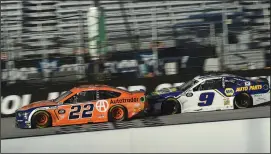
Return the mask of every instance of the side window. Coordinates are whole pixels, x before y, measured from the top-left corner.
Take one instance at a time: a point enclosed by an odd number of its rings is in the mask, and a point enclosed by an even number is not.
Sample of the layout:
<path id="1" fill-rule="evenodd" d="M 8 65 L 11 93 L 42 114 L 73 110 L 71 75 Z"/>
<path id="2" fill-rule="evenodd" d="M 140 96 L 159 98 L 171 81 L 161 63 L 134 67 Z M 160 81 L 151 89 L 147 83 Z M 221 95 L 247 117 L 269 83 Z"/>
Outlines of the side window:
<path id="1" fill-rule="evenodd" d="M 236 86 L 236 84 L 232 82 L 225 82 L 225 88 L 231 88 L 235 86 Z"/>
<path id="2" fill-rule="evenodd" d="M 98 95 L 99 95 L 99 99 L 103 99 L 116 98 L 120 96 L 121 94 L 121 93 L 113 91 L 103 90 L 99 90 Z"/>
<path id="3" fill-rule="evenodd" d="M 88 102 L 96 100 L 96 91 L 84 91 L 79 93 L 78 94 L 78 98 L 77 103 Z"/>
<path id="4" fill-rule="evenodd" d="M 64 104 L 74 104 L 78 103 L 89 102 L 95 100 L 96 100 L 96 91 L 83 91 L 81 92 L 77 94 L 76 94 L 64 102 Z"/>
<path id="5" fill-rule="evenodd" d="M 225 80 L 225 88 L 231 88 L 236 86 L 237 84 L 236 80 L 232 80 L 234 79 L 230 80 Z"/>
<path id="6" fill-rule="evenodd" d="M 193 91 L 200 91 L 209 90 L 222 88 L 222 80 L 220 79 L 215 79 L 211 80 L 207 80 L 203 83 L 194 88 Z"/>

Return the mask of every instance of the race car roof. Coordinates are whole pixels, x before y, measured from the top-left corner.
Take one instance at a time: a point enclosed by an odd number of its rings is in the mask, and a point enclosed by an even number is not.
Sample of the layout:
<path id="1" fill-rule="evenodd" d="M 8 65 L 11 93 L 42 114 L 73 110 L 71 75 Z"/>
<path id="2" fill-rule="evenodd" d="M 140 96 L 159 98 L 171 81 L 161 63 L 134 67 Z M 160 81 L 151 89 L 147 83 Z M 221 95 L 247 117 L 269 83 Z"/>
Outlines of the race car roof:
<path id="1" fill-rule="evenodd" d="M 102 87 L 110 87 L 107 85 L 102 85 L 96 84 L 98 85 L 91 84 L 87 85 L 81 85 L 76 88 L 89 88 Z"/>
<path id="2" fill-rule="evenodd" d="M 215 79 L 223 77 L 233 77 L 242 78 L 244 77 L 240 77 L 232 74 L 210 74 L 208 75 L 201 76 L 197 76 L 193 79 L 200 81 L 210 79 Z"/>

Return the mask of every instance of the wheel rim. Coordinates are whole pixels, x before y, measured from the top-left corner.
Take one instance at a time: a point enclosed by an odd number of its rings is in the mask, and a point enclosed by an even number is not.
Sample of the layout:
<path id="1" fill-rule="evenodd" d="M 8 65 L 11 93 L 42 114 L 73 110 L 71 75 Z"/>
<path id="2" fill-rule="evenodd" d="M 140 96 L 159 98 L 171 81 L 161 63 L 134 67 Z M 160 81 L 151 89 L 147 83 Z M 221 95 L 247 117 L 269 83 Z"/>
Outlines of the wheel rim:
<path id="1" fill-rule="evenodd" d="M 248 106 L 248 101 L 246 100 L 241 100 L 241 104 L 240 102 L 241 106 L 246 107 Z"/>
<path id="2" fill-rule="evenodd" d="M 113 108 L 112 115 L 113 113 L 113 118 L 117 120 L 122 119 L 124 115 L 124 111 L 120 108 L 119 107 L 114 109 Z"/>
<path id="3" fill-rule="evenodd" d="M 245 108 L 249 107 L 249 100 L 247 98 L 243 100 L 242 99 L 234 101 L 236 102 L 236 106 L 239 108 Z"/>
<path id="4" fill-rule="evenodd" d="M 177 107 L 176 108 L 175 102 L 171 101 L 172 102 L 167 102 L 169 103 L 165 105 L 165 114 L 173 114 L 175 111 Z"/>
<path id="5" fill-rule="evenodd" d="M 48 118 L 45 114 L 42 114 L 38 115 L 38 116 L 36 121 L 37 125 L 41 126 L 46 124 L 48 122 Z"/>

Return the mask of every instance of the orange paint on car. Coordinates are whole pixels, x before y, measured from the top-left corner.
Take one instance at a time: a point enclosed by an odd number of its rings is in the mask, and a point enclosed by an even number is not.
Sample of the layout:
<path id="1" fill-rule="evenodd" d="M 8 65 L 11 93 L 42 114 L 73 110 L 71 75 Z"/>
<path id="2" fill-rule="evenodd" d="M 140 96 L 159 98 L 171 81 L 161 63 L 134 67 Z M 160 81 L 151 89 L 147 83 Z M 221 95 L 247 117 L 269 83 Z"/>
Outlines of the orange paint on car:
<path id="1" fill-rule="evenodd" d="M 127 118 L 129 119 L 133 117 L 143 111 L 146 107 L 145 96 L 145 92 L 131 92 L 113 87 L 105 85 L 85 85 L 76 87 L 61 95 L 57 98 L 53 100 L 49 100 L 36 102 L 23 107 L 19 110 L 26 110 L 32 108 L 43 107 L 50 115 L 52 119 L 52 126 L 72 125 L 77 124 L 95 123 L 102 122 L 106 122 L 109 120 L 108 117 L 109 110 L 114 106 L 118 105 L 122 106 L 126 109 L 127 113 Z M 89 91 L 93 92 L 97 95 L 92 97 L 97 98 L 97 100 L 78 102 L 74 104 L 66 103 L 76 98 L 78 100 L 83 94 L 87 95 Z M 110 98 L 104 99 L 98 99 L 102 97 L 101 92 L 105 92 L 103 93 L 110 92 L 107 94 L 118 94 L 117 97 Z M 120 111 L 116 111 L 119 115 L 124 114 Z M 115 118 L 119 118 L 116 114 Z"/>

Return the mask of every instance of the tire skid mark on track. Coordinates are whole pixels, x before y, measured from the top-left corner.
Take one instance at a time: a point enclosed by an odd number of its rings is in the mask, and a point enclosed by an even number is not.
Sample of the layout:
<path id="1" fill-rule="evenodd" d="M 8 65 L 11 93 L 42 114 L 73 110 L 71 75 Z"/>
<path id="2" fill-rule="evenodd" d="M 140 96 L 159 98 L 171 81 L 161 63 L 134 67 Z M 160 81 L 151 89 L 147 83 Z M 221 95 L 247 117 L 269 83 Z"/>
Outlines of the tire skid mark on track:
<path id="1" fill-rule="evenodd" d="M 270 117 L 270 106 L 263 106 L 254 108 L 235 110 L 218 111 L 210 112 L 205 112 L 191 113 L 170 115 L 166 116 L 148 117 L 140 119 L 136 119 L 128 121 L 118 122 L 112 122 L 91 124 L 81 125 L 75 125 L 67 126 L 55 127 L 40 129 L 25 130 L 14 127 L 14 118 L 9 118 L 9 120 L 4 119 L 4 122 L 6 122 L 6 125 L 1 124 L 1 135 L 2 139 L 29 137 L 49 135 L 60 134 L 64 134 L 84 132 L 88 132 L 108 130 L 115 130 L 131 128 L 152 127 L 159 126 L 174 125 L 195 123 L 210 122 L 216 122 L 230 120 L 236 120 L 258 118 L 263 118 Z"/>

